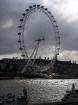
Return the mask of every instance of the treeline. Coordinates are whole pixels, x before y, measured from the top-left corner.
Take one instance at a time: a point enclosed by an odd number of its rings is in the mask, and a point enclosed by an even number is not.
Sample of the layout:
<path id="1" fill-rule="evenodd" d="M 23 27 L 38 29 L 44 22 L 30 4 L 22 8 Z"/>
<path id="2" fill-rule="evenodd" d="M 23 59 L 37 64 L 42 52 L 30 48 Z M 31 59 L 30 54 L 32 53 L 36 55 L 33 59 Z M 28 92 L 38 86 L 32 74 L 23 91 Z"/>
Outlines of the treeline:
<path id="1" fill-rule="evenodd" d="M 0 64 L 0 72 L 17 72 L 18 70 L 18 65 L 16 64 L 10 65 L 12 64 L 7 63 L 3 68 Z"/>

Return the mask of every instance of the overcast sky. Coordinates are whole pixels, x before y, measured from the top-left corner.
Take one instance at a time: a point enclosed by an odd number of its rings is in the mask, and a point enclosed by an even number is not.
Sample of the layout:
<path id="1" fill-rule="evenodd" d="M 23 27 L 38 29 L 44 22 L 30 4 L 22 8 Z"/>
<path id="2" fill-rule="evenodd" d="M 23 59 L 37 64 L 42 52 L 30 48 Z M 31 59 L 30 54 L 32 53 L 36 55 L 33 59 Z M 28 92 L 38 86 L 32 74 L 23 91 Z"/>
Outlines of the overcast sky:
<path id="1" fill-rule="evenodd" d="M 19 45 L 17 42 L 18 40 L 17 32 L 18 34 L 18 27 L 20 23 L 20 21 L 19 21 L 22 16 L 21 14 L 31 5 L 35 4 L 39 4 L 44 6 L 48 8 L 54 16 L 58 24 L 60 33 L 61 41 L 61 47 L 60 52 L 58 58 L 60 60 L 66 60 L 77 61 L 78 63 L 78 0 L 0 0 L 0 58 L 11 57 L 15 56 L 16 58 L 18 54 L 18 52 L 20 56 Z M 45 31 L 47 27 L 47 32 L 41 31 L 42 35 L 44 33 L 46 37 L 46 34 L 49 34 L 50 37 L 51 28 L 50 26 L 49 19 L 47 22 L 47 16 L 44 20 L 44 16 L 46 15 L 40 15 L 43 17 L 39 19 L 39 22 L 37 14 L 30 16 L 30 20 L 27 26 L 28 26 L 27 29 L 28 34 L 30 34 L 31 37 L 32 35 L 33 33 L 34 35 L 34 36 L 32 39 L 36 40 L 34 38 L 35 37 L 40 35 L 36 33 L 39 33 L 40 29 L 42 29 L 39 24 L 41 20 L 41 24 L 44 24 L 45 28 Z M 50 56 L 51 53 L 50 51 L 50 54 L 47 54 L 47 57 Z M 34 19 L 35 23 L 33 27 Z M 35 17 L 38 19 L 35 20 Z M 33 23 L 32 24 L 32 25 L 29 24 Z M 36 31 L 33 30 L 37 29 L 36 30 Z M 32 27 L 34 28 L 31 28 Z M 48 44 L 49 46 L 49 43 Z"/>

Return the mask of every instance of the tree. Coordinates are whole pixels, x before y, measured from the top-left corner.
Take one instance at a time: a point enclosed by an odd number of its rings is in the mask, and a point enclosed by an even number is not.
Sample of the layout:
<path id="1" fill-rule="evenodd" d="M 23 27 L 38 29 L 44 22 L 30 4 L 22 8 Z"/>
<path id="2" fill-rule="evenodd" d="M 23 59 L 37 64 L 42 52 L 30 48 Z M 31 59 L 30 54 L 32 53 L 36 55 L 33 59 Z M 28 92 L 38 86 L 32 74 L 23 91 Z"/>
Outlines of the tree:
<path id="1" fill-rule="evenodd" d="M 13 64 L 13 69 L 12 70 L 13 72 L 17 72 L 18 68 L 18 65 L 17 64 Z"/>
<path id="2" fill-rule="evenodd" d="M 0 64 L 0 71 L 1 73 L 3 69 L 2 68 Z"/>
<path id="3" fill-rule="evenodd" d="M 7 63 L 3 71 L 6 72 L 10 72 L 10 67 L 9 63 Z"/>

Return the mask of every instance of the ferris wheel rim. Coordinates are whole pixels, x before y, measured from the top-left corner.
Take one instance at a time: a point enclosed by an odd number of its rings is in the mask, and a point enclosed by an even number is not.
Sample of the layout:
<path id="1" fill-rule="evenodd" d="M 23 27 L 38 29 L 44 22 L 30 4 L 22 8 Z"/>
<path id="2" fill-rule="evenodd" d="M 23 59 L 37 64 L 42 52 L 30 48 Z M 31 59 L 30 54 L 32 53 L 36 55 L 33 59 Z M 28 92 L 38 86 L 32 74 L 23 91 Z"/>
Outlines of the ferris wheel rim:
<path id="1" fill-rule="evenodd" d="M 24 16 L 20 19 L 20 23 L 21 22 L 19 26 L 18 25 L 19 30 L 18 35 L 19 35 L 19 39 L 18 42 L 20 46 L 19 50 L 21 50 L 22 54 L 22 55 L 25 59 L 29 57 L 28 56 L 25 46 L 24 41 L 24 34 L 25 26 L 26 22 L 30 15 L 38 10 L 40 11 L 38 12 L 41 12 L 47 15 L 49 18 L 52 24 L 54 29 L 55 37 L 56 42 L 54 55 L 53 58 L 55 58 L 59 55 L 60 45 L 60 39 L 58 26 L 54 17 L 51 13 L 52 12 L 48 11 L 48 8 L 44 8 L 44 6 L 36 5 L 32 5 L 34 6 L 29 6 L 29 8 L 24 11 L 26 12 L 21 15 Z"/>

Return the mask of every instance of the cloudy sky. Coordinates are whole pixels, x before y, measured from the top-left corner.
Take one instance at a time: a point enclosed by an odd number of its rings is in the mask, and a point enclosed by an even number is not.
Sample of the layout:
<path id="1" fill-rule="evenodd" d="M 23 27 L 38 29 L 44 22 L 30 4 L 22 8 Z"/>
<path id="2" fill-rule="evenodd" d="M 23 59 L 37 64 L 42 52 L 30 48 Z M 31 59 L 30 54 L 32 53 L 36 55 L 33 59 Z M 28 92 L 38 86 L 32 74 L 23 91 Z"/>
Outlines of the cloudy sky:
<path id="1" fill-rule="evenodd" d="M 49 9 L 54 16 L 58 24 L 60 33 L 61 41 L 61 47 L 60 52 L 58 58 L 60 60 L 66 60 L 77 61 L 78 63 L 78 0 L 0 0 L 0 58 L 3 58 L 7 57 L 7 58 L 20 56 L 21 54 L 19 50 L 19 44 L 17 43 L 18 39 L 17 33 L 19 32 L 18 27 L 20 23 L 19 19 L 23 16 L 21 15 L 30 5 L 37 4 L 43 5 Z M 38 32 L 39 34 L 39 30 L 38 30 L 40 26 L 39 25 L 40 21 L 46 26 L 45 31 L 48 26 L 48 29 L 47 34 L 50 34 L 51 30 L 50 29 L 49 19 L 48 22 L 46 21 L 47 17 L 44 19 L 44 14 L 42 17 L 39 21 L 38 23 L 37 19 L 38 21 L 38 17 L 37 14 L 33 15 L 35 16 L 32 15 L 32 19 L 30 16 L 30 20 L 27 26 L 28 35 L 29 33 L 31 37 L 32 32 L 35 36 Z M 30 28 L 33 27 L 34 20 L 35 20 L 34 28 Z M 36 21 L 34 18 L 34 17 L 37 17 Z M 50 51 L 50 54 L 46 55 L 49 56 L 50 56 L 51 53 Z M 32 24 L 32 25 L 29 24 L 33 23 Z M 36 27 L 39 26 L 38 27 L 37 29 Z M 34 31 L 35 29 L 35 27 L 36 31 Z M 38 33 L 37 37 L 39 35 Z M 35 41 L 34 37 L 33 38 Z M 43 31 L 42 32 L 43 34 Z M 49 46 L 49 43 L 48 44 Z"/>

